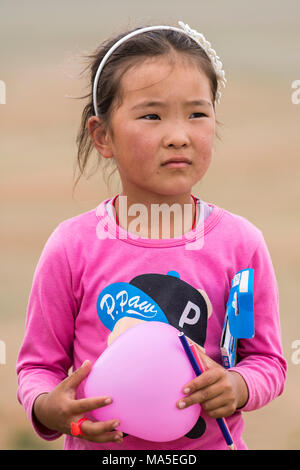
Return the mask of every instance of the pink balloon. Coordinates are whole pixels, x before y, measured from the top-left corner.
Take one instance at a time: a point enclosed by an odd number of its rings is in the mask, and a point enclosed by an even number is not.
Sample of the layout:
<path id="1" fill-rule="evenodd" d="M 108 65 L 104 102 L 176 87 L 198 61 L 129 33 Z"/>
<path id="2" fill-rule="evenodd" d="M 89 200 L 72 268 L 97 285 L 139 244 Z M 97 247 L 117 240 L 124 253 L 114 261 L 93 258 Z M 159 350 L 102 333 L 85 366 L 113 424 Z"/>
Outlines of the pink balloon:
<path id="1" fill-rule="evenodd" d="M 179 410 L 175 404 L 185 395 L 181 391 L 184 385 L 195 378 L 195 374 L 178 336 L 178 330 L 168 324 L 160 322 L 144 322 L 130 328 L 119 336 L 101 355 L 94 364 L 85 384 L 85 397 L 106 396 L 111 396 L 114 403 L 90 412 L 99 421 L 118 419 L 121 423 L 117 429 L 129 434 L 149 441 L 162 442 L 174 440 L 183 436 L 191 430 L 198 420 L 201 410 L 200 404 L 193 405 L 185 409 Z"/>

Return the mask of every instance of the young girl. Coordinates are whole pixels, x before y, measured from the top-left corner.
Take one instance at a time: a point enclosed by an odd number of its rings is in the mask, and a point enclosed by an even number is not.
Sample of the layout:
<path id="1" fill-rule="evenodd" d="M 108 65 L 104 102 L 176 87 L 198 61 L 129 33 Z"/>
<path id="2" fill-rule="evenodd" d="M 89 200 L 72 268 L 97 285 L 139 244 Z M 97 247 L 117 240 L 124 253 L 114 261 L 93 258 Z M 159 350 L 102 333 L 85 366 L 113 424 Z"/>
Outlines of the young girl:
<path id="1" fill-rule="evenodd" d="M 244 218 L 191 195 L 192 187 L 204 176 L 211 162 L 216 132 L 215 104 L 219 101 L 226 78 L 220 60 L 203 35 L 180 22 L 180 27 L 158 26 L 137 29 L 113 39 L 103 45 L 91 56 L 91 85 L 90 100 L 83 112 L 79 143 L 79 165 L 82 173 L 93 145 L 102 158 L 116 166 L 122 183 L 122 193 L 100 203 L 98 207 L 60 223 L 48 239 L 35 271 L 28 307 L 25 337 L 19 353 L 17 368 L 19 385 L 18 396 L 36 432 L 44 439 L 51 440 L 66 434 L 65 449 L 166 449 L 173 450 L 227 449 L 226 445 L 215 418 L 225 417 L 237 449 L 244 449 L 242 411 L 255 410 L 265 405 L 283 392 L 287 365 L 282 355 L 277 286 L 271 260 L 261 231 Z M 182 382 L 183 398 L 176 403 L 179 411 L 200 402 L 202 411 L 196 426 L 186 435 L 173 441 L 158 443 L 123 434 L 119 415 L 108 421 L 97 422 L 89 414 L 93 409 L 109 406 L 113 397 L 105 396 L 85 398 L 84 383 L 94 362 L 116 337 L 137 322 L 157 320 L 156 315 L 146 315 L 144 297 L 160 310 L 169 323 L 184 333 L 197 345 L 208 370 L 187 384 Z M 254 268 L 255 337 L 238 341 L 238 363 L 228 370 L 222 366 L 220 343 L 231 282 L 236 272 L 245 268 Z M 122 308 L 104 302 L 104 291 L 116 302 L 121 298 L 112 294 L 118 282 L 123 285 Z M 132 309 L 128 307 L 128 297 L 134 287 L 140 294 Z"/>

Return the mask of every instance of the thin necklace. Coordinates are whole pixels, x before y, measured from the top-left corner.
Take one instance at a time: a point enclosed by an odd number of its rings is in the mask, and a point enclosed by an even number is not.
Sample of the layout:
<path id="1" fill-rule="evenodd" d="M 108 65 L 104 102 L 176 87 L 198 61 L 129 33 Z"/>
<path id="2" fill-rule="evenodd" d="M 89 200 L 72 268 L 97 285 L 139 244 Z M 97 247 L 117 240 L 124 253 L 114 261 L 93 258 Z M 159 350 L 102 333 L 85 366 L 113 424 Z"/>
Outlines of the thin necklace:
<path id="1" fill-rule="evenodd" d="M 192 197 L 194 201 L 195 207 L 195 212 L 194 219 L 193 223 L 191 231 L 192 230 L 193 230 L 196 224 L 198 208 L 197 199 L 191 194 Z M 119 195 L 118 193 L 113 199 L 112 201 L 112 205 L 114 210 L 114 213 L 117 225 L 119 226 L 119 221 L 116 210 L 115 203 L 116 200 Z"/>

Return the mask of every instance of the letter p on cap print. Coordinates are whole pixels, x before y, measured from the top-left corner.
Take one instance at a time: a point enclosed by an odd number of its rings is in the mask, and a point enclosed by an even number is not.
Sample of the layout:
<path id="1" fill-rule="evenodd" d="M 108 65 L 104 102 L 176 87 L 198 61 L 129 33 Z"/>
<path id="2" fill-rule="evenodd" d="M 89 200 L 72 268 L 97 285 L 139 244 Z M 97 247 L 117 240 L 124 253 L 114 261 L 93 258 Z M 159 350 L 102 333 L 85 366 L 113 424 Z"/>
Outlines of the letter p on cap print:
<path id="1" fill-rule="evenodd" d="M 188 324 L 193 325 L 197 323 L 200 318 L 201 313 L 200 309 L 197 305 L 190 301 L 188 301 L 184 310 L 180 318 L 179 325 L 182 329 L 184 325 L 184 324 Z M 190 316 L 190 312 L 192 312 L 191 314 Z"/>

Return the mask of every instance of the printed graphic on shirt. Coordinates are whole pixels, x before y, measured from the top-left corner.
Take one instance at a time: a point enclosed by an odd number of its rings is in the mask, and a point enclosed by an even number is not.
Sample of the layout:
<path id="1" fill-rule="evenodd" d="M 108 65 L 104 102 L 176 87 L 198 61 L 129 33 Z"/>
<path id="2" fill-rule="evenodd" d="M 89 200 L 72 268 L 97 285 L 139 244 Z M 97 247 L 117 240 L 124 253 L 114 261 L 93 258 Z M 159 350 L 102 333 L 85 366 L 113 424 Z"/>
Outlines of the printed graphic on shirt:
<path id="1" fill-rule="evenodd" d="M 122 318 L 133 318 L 144 321 L 159 321 L 168 323 L 184 333 L 198 345 L 204 347 L 206 336 L 207 320 L 211 313 L 211 303 L 207 295 L 203 290 L 197 289 L 181 279 L 177 271 L 169 271 L 167 275 L 157 274 L 142 274 L 132 279 L 129 283 L 121 282 L 111 284 L 101 291 L 97 301 L 97 312 L 100 320 L 111 332 Z"/>
<path id="2" fill-rule="evenodd" d="M 203 348 L 206 340 L 207 320 L 212 312 L 211 303 L 205 291 L 196 288 L 184 281 L 176 271 L 169 271 L 166 275 L 153 273 L 140 275 L 132 279 L 129 283 L 119 282 L 111 284 L 102 290 L 97 300 L 97 312 L 100 320 L 111 332 L 108 340 L 108 344 L 124 331 L 135 324 L 142 321 L 158 321 L 170 324 L 180 331 L 184 332 L 186 336 Z M 199 438 L 206 430 L 205 420 L 200 416 L 196 424 L 186 437 L 193 439 Z"/>

